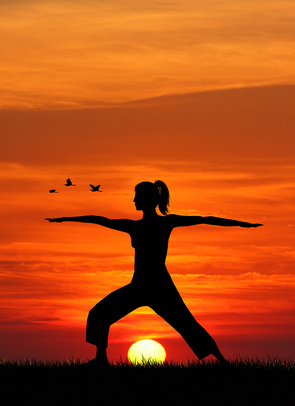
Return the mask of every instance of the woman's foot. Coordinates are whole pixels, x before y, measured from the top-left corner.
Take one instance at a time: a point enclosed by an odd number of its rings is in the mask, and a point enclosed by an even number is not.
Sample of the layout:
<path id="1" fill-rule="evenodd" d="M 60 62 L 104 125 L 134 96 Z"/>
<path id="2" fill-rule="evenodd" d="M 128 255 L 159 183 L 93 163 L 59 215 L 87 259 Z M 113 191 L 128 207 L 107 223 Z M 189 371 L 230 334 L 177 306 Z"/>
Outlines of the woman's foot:
<path id="1" fill-rule="evenodd" d="M 229 361 L 226 360 L 220 352 L 219 350 L 217 353 L 213 354 L 217 359 L 223 366 L 228 366 L 230 365 Z"/>
<path id="2" fill-rule="evenodd" d="M 88 368 L 108 368 L 110 365 L 106 357 L 102 358 L 97 357 L 89 361 L 85 364 L 84 365 Z"/>

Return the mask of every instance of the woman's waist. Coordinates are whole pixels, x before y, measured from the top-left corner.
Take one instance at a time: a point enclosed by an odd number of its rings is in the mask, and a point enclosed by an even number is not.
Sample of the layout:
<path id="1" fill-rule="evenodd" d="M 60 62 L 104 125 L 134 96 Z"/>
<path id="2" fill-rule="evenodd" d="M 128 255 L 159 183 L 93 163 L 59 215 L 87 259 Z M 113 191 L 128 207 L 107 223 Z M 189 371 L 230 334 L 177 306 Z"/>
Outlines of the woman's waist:
<path id="1" fill-rule="evenodd" d="M 139 260 L 135 259 L 134 265 L 134 269 L 135 271 L 144 272 L 150 272 L 152 271 L 157 272 L 166 271 L 167 273 L 167 269 L 165 263 L 165 259 L 162 260 L 150 258 L 147 257 Z"/>
<path id="2" fill-rule="evenodd" d="M 145 289 L 152 289 L 153 291 L 159 289 L 162 291 L 163 289 L 166 290 L 171 284 L 171 287 L 175 288 L 174 284 L 171 277 L 165 266 L 161 268 L 156 268 L 147 270 L 146 268 L 142 269 L 136 269 L 133 275 L 131 283 L 133 283 Z"/>
<path id="3" fill-rule="evenodd" d="M 134 258 L 134 262 L 135 266 L 146 267 L 150 266 L 157 267 L 162 268 L 160 267 L 165 267 L 166 256 L 165 253 L 153 253 L 148 251 L 144 252 L 140 252 L 136 251 L 135 254 Z"/>

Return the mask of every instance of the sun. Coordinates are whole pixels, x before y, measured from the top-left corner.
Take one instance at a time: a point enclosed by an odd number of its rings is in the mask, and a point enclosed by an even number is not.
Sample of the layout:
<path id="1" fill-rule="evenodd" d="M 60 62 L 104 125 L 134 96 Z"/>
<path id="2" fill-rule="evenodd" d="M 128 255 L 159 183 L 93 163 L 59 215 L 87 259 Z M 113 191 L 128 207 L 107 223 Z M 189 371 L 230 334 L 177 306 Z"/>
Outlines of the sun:
<path id="1" fill-rule="evenodd" d="M 165 361 L 166 357 L 166 353 L 164 348 L 161 344 L 154 340 L 146 339 L 144 340 L 140 340 L 131 345 L 128 352 L 128 358 L 131 363 L 137 364 L 142 364 L 146 362 L 154 362 L 161 363 Z"/>

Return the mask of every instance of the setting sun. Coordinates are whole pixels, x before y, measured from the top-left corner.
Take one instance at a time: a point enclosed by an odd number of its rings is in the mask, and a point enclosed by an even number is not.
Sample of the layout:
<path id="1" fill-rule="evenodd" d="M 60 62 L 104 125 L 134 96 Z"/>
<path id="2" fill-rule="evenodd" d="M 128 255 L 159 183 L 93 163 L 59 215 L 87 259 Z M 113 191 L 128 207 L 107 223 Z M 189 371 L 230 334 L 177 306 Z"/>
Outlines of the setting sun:
<path id="1" fill-rule="evenodd" d="M 141 364 L 149 361 L 154 362 L 164 362 L 166 358 L 166 353 L 164 348 L 161 344 L 156 341 L 148 339 L 140 340 L 130 346 L 128 353 L 128 358 L 131 363 L 139 363 Z"/>

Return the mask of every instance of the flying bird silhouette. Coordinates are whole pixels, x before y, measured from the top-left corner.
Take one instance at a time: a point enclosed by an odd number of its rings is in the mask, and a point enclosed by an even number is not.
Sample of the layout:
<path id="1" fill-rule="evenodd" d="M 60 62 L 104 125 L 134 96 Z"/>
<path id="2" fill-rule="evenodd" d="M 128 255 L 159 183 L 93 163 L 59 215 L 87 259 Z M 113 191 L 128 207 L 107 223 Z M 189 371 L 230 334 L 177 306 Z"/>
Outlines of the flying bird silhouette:
<path id="1" fill-rule="evenodd" d="M 55 189 L 51 189 L 50 191 L 49 189 L 49 193 L 58 193 Z"/>
<path id="2" fill-rule="evenodd" d="M 66 181 L 67 183 L 66 182 L 65 186 L 77 186 L 71 183 L 73 182 L 71 181 L 69 177 Z"/>
<path id="3" fill-rule="evenodd" d="M 100 189 L 99 191 L 100 185 L 95 186 L 91 184 L 90 185 L 91 189 L 89 189 L 93 192 L 97 192 L 95 191 L 102 192 Z"/>

